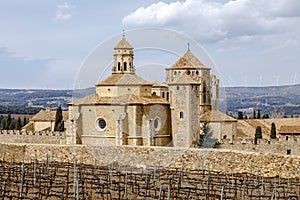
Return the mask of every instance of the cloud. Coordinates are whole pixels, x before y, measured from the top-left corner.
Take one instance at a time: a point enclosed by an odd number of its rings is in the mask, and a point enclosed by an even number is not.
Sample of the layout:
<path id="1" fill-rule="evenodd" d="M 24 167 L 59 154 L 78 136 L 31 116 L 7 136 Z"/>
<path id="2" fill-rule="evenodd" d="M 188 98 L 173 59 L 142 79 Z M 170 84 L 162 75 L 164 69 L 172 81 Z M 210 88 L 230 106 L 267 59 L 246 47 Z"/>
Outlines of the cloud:
<path id="1" fill-rule="evenodd" d="M 64 2 L 66 3 L 57 6 L 56 15 L 55 20 L 58 21 L 64 21 L 68 20 L 72 17 L 72 13 L 71 12 L 75 7 L 75 6 L 68 4 L 70 3 Z"/>
<path id="2" fill-rule="evenodd" d="M 274 34 L 291 31 L 300 31 L 298 27 L 300 22 L 300 0 L 280 0 L 276 1 L 270 0 L 258 0 L 254 1 L 248 0 L 239 0 L 224 2 L 215 2 L 204 0 L 186 0 L 167 3 L 161 2 L 155 3 L 146 7 L 140 7 L 128 15 L 123 18 L 122 22 L 125 27 L 133 28 L 149 26 L 173 28 L 180 31 L 184 31 L 197 39 L 207 42 L 213 42 L 222 40 L 225 38 L 238 38 L 238 37 Z"/>

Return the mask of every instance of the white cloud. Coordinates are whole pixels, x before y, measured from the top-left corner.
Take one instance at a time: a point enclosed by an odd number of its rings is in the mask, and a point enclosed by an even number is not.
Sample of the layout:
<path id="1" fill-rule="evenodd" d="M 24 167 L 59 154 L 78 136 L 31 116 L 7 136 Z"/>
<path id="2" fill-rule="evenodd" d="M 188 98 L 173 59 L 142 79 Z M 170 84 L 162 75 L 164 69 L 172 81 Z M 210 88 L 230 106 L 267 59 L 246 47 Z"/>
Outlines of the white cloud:
<path id="1" fill-rule="evenodd" d="M 130 28 L 136 27 L 155 26 L 173 28 L 180 31 L 184 30 L 185 32 L 202 41 L 218 41 L 227 38 L 232 38 L 248 36 L 275 34 L 286 32 L 300 31 L 299 27 L 300 21 L 300 0 L 280 0 L 276 1 L 270 0 L 258 0 L 254 1 L 248 0 L 239 0 L 224 2 L 213 2 L 205 0 L 186 0 L 184 1 L 178 1 L 170 3 L 159 2 L 148 6 L 139 8 L 130 14 L 124 17 L 122 21 L 124 25 Z"/>
<path id="2" fill-rule="evenodd" d="M 64 21 L 69 20 L 72 16 L 72 12 L 71 12 L 75 7 L 75 6 L 68 4 L 70 3 L 64 2 L 66 3 L 57 6 L 56 15 L 55 20 L 58 21 Z"/>

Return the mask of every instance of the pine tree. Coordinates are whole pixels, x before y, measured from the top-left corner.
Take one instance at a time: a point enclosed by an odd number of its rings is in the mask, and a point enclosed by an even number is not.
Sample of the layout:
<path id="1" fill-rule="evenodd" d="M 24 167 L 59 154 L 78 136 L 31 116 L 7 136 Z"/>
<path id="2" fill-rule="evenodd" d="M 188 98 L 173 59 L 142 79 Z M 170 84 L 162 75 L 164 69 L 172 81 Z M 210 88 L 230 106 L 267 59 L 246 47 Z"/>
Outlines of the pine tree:
<path id="1" fill-rule="evenodd" d="M 276 127 L 274 121 L 271 125 L 271 131 L 270 138 L 272 139 L 276 139 Z"/>
<path id="2" fill-rule="evenodd" d="M 255 118 L 260 119 L 261 117 L 260 110 L 258 110 L 257 117 Z"/>
<path id="3" fill-rule="evenodd" d="M 21 130 L 22 126 L 21 118 L 19 116 L 16 123 L 16 130 Z"/>
<path id="4" fill-rule="evenodd" d="M 62 112 L 61 106 L 59 106 L 56 111 L 55 123 L 54 130 L 55 131 L 63 132 L 64 130 L 64 124 Z"/>

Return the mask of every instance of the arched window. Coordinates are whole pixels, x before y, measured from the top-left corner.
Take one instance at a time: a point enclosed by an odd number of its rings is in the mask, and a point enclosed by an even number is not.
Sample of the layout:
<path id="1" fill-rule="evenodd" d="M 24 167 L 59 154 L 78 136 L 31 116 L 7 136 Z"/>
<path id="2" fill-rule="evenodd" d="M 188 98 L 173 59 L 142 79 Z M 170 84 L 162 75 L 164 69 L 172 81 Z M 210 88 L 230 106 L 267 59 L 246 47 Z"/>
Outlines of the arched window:
<path id="1" fill-rule="evenodd" d="M 162 92 L 162 98 L 165 98 L 165 92 Z"/>
<path id="2" fill-rule="evenodd" d="M 119 63 L 118 61 L 118 71 L 121 71 L 120 61 Z"/>
<path id="3" fill-rule="evenodd" d="M 127 62 L 124 62 L 124 71 L 127 71 Z"/>
<path id="4" fill-rule="evenodd" d="M 167 92 L 167 94 L 166 99 L 169 100 L 169 92 Z"/>

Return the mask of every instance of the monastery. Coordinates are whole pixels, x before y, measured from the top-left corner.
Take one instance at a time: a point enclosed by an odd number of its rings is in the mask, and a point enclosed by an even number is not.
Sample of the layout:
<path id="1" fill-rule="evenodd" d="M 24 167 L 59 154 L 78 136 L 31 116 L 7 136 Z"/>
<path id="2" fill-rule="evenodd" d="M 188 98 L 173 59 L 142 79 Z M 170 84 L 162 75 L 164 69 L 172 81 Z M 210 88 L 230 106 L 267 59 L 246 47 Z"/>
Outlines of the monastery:
<path id="1" fill-rule="evenodd" d="M 201 126 L 203 122 L 208 121 L 210 125 L 212 137 L 220 141 L 222 138 L 233 139 L 236 133 L 236 120 L 218 111 L 218 97 L 219 81 L 215 75 L 211 74 L 211 69 L 200 62 L 198 58 L 194 56 L 190 49 L 170 67 L 166 69 L 166 83 L 161 83 L 157 82 L 151 83 L 143 79 L 135 73 L 134 56 L 134 48 L 126 39 L 124 35 L 114 48 L 112 72 L 110 76 L 96 84 L 96 93 L 73 102 L 69 104 L 69 121 L 67 129 L 67 143 L 72 144 L 107 144 L 122 145 L 145 146 L 161 146 L 192 147 L 197 145 L 201 131 Z"/>

